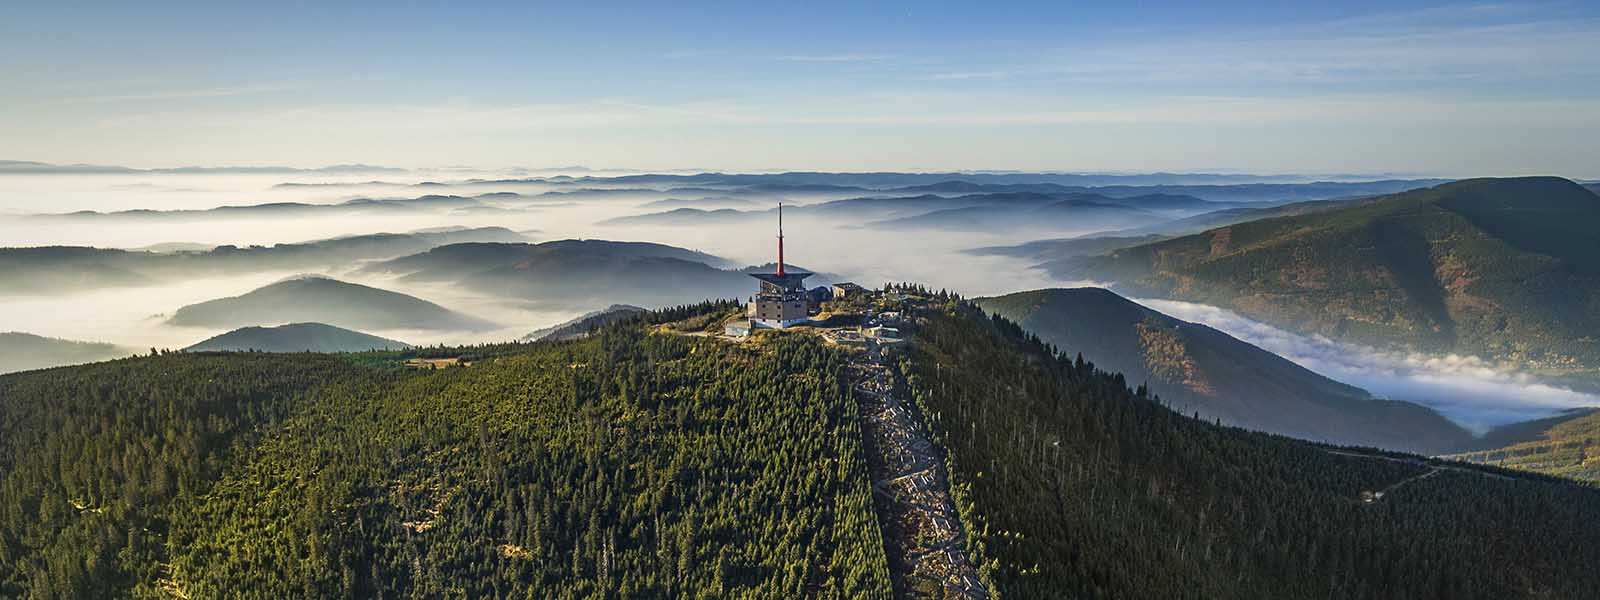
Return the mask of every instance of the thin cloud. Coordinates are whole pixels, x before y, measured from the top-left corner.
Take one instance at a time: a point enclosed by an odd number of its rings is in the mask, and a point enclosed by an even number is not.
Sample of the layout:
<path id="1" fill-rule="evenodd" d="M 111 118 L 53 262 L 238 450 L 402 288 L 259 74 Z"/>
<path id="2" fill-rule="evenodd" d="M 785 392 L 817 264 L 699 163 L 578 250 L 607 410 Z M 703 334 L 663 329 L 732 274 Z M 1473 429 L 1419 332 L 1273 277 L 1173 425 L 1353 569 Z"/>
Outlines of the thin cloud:
<path id="1" fill-rule="evenodd" d="M 1036 77 L 1079 83 L 1352 84 L 1370 86 L 1545 79 L 1553 81 L 1600 74 L 1600 18 L 1526 10 L 1515 6 L 1476 4 L 1370 15 L 1335 21 L 1309 23 L 1272 30 L 1142 36 L 1156 41 L 1118 42 L 1096 46 L 1062 48 L 1052 53 L 1054 58 L 1036 63 L 1025 71 Z"/>
<path id="2" fill-rule="evenodd" d="M 995 71 L 963 71 L 938 73 L 922 76 L 918 79 L 932 81 L 955 81 L 1008 79 L 1016 73 L 1012 71 L 993 70 Z"/>
<path id="3" fill-rule="evenodd" d="M 964 92 L 863 93 L 801 102 L 786 98 L 722 99 L 675 103 L 655 103 L 641 100 L 601 99 L 577 103 L 513 105 L 312 106 L 256 112 L 225 111 L 200 113 L 175 109 L 121 116 L 100 123 L 107 128 L 179 120 L 191 127 L 278 126 L 376 127 L 417 131 L 438 130 L 452 133 L 546 128 L 607 129 L 618 127 L 837 125 L 911 126 L 1028 126 L 1196 124 L 1213 125 L 1353 121 L 1400 126 L 1432 123 L 1446 125 L 1492 120 L 1498 115 L 1519 114 L 1522 125 L 1600 126 L 1600 104 L 1581 100 L 1439 100 L 1431 97 L 1360 94 L 1321 98 L 1264 98 L 1213 96 L 1184 96 L 1129 103 L 1055 101 L 1048 97 L 1017 97 Z"/>
<path id="4" fill-rule="evenodd" d="M 793 62 L 824 63 L 859 63 L 888 61 L 894 59 L 896 55 L 890 54 L 862 53 L 841 53 L 839 54 L 805 55 L 787 55 L 775 57 L 778 61 Z"/>
<path id="5" fill-rule="evenodd" d="M 712 56 L 716 56 L 726 54 L 726 51 L 718 49 L 686 49 L 666 52 L 659 55 L 663 58 L 674 60 Z"/>
<path id="6" fill-rule="evenodd" d="M 1231 311 L 1208 305 L 1166 300 L 1133 299 L 1139 303 L 1182 320 L 1201 323 L 1272 352 L 1330 378 L 1362 387 L 1377 396 L 1427 405 L 1468 428 L 1482 431 L 1496 425 L 1550 416 L 1571 408 L 1600 406 L 1600 397 L 1540 382 L 1527 374 L 1472 356 L 1390 352 L 1330 340 L 1320 336 L 1305 336 L 1255 321 Z"/>
<path id="7" fill-rule="evenodd" d="M 286 84 L 261 84 L 247 86 L 178 90 L 69 98 L 60 101 L 64 103 L 107 103 L 140 101 L 227 97 L 282 92 L 296 89 Z"/>

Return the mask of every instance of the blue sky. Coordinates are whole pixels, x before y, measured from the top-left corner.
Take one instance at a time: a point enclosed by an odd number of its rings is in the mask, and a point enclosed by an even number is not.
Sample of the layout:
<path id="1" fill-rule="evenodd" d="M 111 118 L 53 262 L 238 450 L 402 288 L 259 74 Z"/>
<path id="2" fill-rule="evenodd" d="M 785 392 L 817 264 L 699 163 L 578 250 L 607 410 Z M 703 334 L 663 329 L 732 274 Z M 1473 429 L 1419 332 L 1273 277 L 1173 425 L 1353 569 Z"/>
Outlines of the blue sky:
<path id="1" fill-rule="evenodd" d="M 1600 7 L 1592 3 L 1119 3 L 1114 6 L 1053 2 L 998 6 L 906 4 L 703 4 L 345 3 L 333 9 L 310 3 L 57 3 L 7 6 L 0 19 L 0 158 L 135 165 L 380 163 L 404 166 L 589 166 L 652 169 L 896 169 L 1217 170 L 1318 173 L 1391 172 L 1450 175 L 1546 173 L 1599 177 L 1592 140 L 1600 139 Z"/>

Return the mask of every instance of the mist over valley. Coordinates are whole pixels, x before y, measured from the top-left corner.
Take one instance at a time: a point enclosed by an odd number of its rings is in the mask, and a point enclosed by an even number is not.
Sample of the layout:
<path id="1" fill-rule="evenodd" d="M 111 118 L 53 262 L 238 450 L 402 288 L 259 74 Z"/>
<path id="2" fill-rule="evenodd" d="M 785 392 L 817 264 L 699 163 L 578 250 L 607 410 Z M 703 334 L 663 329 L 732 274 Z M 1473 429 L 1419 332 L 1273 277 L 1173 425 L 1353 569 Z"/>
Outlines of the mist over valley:
<path id="1" fill-rule="evenodd" d="M 8 284 L 0 293 L 0 329 L 141 348 L 184 348 L 239 327 L 323 322 L 418 344 L 504 342 L 614 304 L 660 307 L 748 295 L 750 280 L 739 268 L 771 265 L 778 204 L 784 204 L 790 263 L 829 273 L 811 283 L 917 281 L 974 296 L 992 296 L 1075 283 L 1079 274 L 1053 266 L 1248 220 L 1317 213 L 1374 202 L 1387 193 L 1436 186 L 1440 180 L 1287 181 L 1282 177 L 1183 175 L 1097 177 L 1053 174 L 855 174 L 847 173 L 543 175 L 537 177 L 387 170 L 366 179 L 337 171 L 238 174 L 225 171 L 8 175 L 0 185 L 29 191 L 0 206 L 0 228 L 15 240 L 0 256 Z M 1391 398 L 1430 406 L 1473 430 L 1551 415 L 1568 407 L 1600 405 L 1600 399 L 1559 381 L 1472 356 L 1372 351 L 1251 321 L 1231 311 L 1189 302 L 1138 299 L 1158 311 L 1218 328 L 1330 378 Z M 402 314 L 373 318 L 369 301 L 278 289 L 294 280 L 335 282 L 438 307 L 439 315 Z M 281 292 L 251 309 L 238 304 L 268 290 Z"/>

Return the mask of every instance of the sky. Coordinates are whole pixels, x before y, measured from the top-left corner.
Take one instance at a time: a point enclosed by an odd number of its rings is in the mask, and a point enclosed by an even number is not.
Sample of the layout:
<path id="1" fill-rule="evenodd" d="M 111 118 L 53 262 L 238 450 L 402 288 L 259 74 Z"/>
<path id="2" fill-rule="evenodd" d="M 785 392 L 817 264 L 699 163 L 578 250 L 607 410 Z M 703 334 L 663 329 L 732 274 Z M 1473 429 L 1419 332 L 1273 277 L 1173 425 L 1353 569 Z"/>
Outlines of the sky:
<path id="1" fill-rule="evenodd" d="M 650 170 L 689 169 L 1196 171 L 1275 173 L 1394 173 L 1448 176 L 1539 174 L 1600 178 L 1592 141 L 1600 138 L 1600 2 L 1437 3 L 1399 2 L 1016 2 L 1003 5 L 915 3 L 478 3 L 13 2 L 0 9 L 0 159 L 138 166 L 379 164 L 415 168 L 454 166 L 539 168 L 572 165 Z"/>

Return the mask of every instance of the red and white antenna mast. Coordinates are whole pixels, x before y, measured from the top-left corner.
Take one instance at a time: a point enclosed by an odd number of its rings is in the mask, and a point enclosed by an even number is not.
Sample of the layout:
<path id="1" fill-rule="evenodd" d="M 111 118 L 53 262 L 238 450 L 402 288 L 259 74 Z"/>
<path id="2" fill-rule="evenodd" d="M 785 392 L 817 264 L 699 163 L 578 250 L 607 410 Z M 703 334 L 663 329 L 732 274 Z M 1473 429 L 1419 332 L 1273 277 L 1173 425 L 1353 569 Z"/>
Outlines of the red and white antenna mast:
<path id="1" fill-rule="evenodd" d="M 780 277 L 785 276 L 784 254 L 783 241 L 782 218 L 782 203 L 780 202 L 778 206 L 778 258 L 777 262 L 776 275 Z"/>

